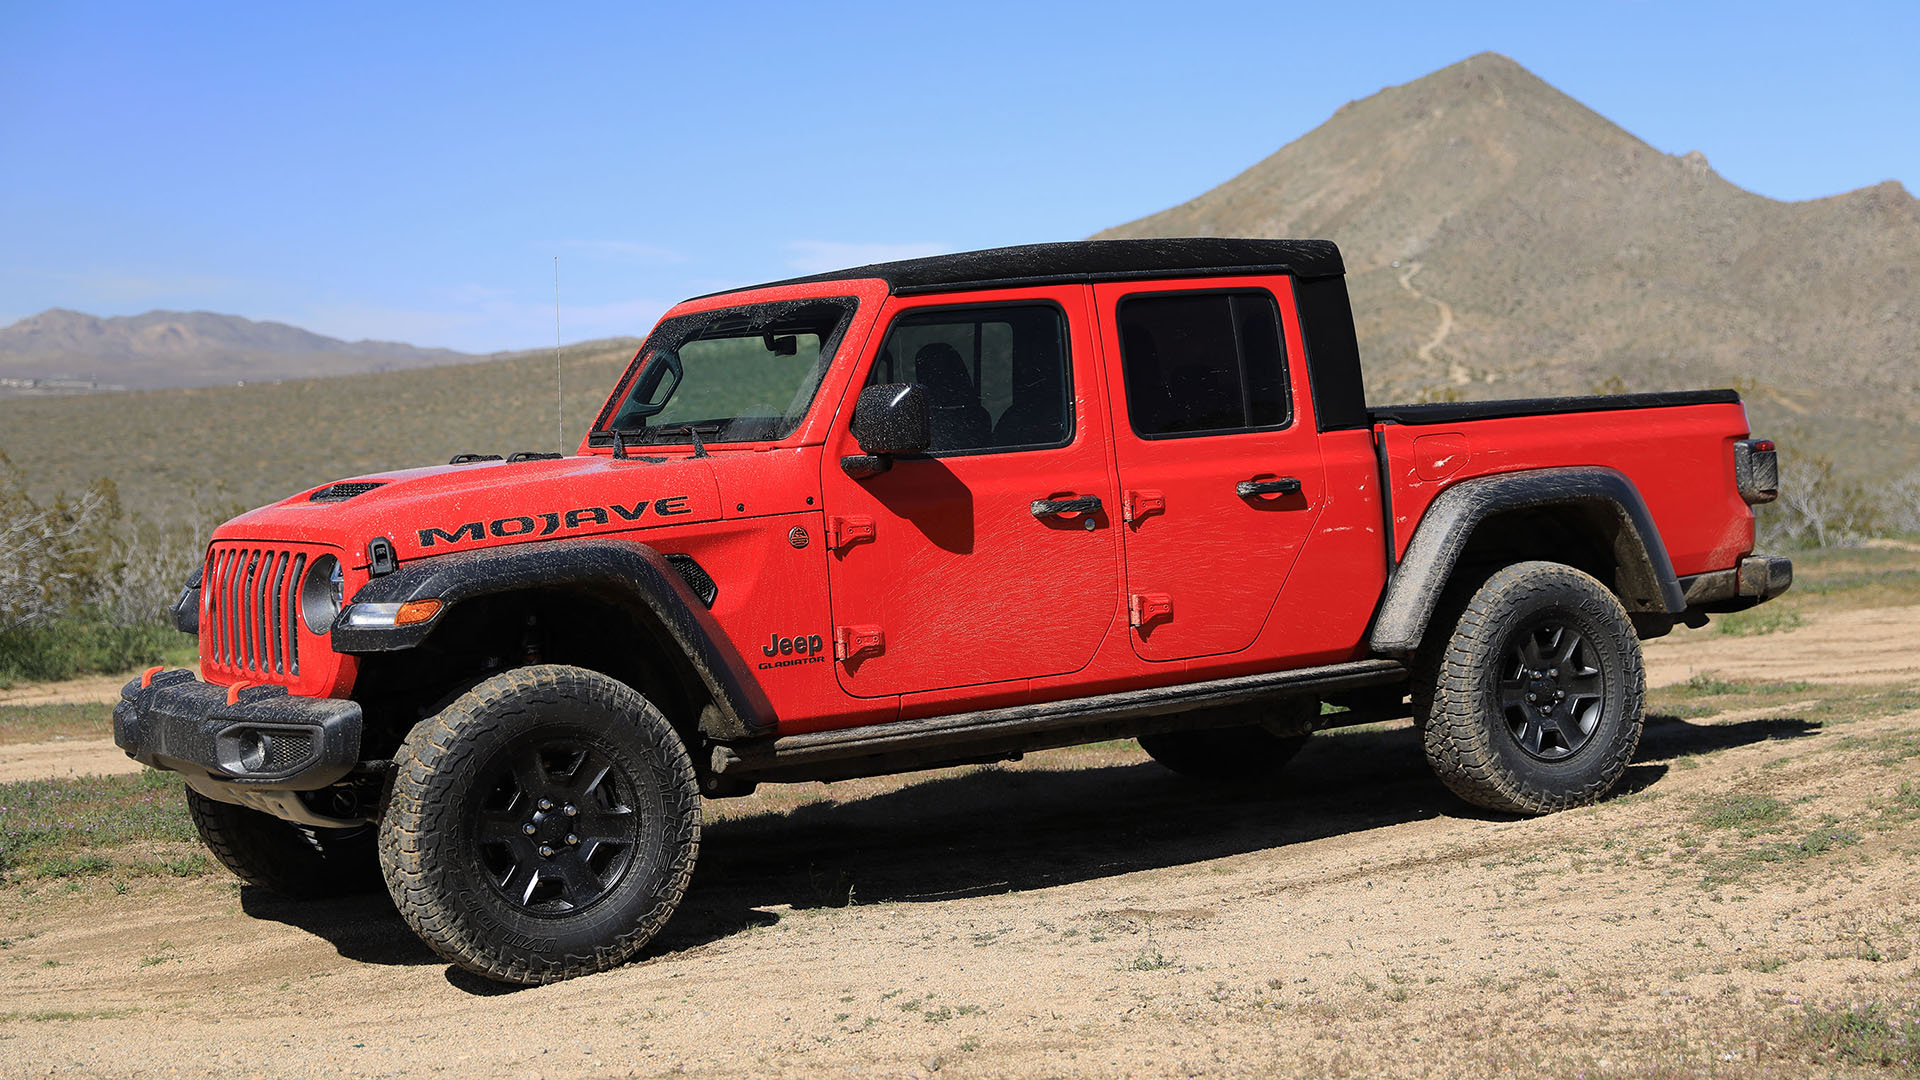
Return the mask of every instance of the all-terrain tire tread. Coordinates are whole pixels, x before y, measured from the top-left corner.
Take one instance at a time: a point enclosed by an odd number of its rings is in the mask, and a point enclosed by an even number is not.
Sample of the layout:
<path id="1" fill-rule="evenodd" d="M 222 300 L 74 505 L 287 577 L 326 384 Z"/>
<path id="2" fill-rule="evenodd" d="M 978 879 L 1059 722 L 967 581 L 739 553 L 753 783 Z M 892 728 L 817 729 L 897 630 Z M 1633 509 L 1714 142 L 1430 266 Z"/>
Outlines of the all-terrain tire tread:
<path id="1" fill-rule="evenodd" d="M 373 872 L 375 853 L 369 836 L 331 843 L 309 839 L 297 826 L 259 811 L 210 798 L 188 787 L 185 791 L 188 813 L 200 837 L 212 856 L 244 882 L 292 899 L 311 899 L 362 892 L 376 885 L 379 879 Z"/>

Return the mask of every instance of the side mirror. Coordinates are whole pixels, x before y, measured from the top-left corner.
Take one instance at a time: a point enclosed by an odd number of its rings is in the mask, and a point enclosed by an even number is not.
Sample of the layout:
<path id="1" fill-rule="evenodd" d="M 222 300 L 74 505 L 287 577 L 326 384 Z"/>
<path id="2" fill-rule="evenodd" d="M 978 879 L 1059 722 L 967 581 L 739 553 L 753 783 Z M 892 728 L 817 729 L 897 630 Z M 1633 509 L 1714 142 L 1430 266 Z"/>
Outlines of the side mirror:
<path id="1" fill-rule="evenodd" d="M 917 384 L 882 384 L 865 387 L 859 394 L 850 429 L 863 454 L 842 458 L 842 466 L 850 476 L 858 479 L 884 472 L 890 467 L 892 455 L 923 453 L 931 444 L 930 408 L 925 388 Z"/>

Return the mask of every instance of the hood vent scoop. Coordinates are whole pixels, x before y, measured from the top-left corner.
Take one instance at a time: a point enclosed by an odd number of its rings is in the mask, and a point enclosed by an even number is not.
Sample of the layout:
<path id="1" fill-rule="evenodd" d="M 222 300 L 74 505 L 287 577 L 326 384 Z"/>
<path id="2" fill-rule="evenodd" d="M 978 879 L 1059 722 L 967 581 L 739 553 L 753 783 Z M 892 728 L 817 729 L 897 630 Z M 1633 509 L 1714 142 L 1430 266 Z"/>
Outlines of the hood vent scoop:
<path id="1" fill-rule="evenodd" d="M 385 481 L 354 481 L 350 482 L 338 482 L 316 490 L 309 497 L 309 502 L 332 502 L 343 501 L 365 493 L 383 485 Z"/>
<path id="2" fill-rule="evenodd" d="M 503 459 L 509 464 L 525 461 L 556 460 L 565 457 L 563 453 L 530 451 L 517 451 Z M 502 456 L 497 454 L 461 453 L 453 456 L 449 461 L 448 465 L 460 465 L 503 460 Z"/>

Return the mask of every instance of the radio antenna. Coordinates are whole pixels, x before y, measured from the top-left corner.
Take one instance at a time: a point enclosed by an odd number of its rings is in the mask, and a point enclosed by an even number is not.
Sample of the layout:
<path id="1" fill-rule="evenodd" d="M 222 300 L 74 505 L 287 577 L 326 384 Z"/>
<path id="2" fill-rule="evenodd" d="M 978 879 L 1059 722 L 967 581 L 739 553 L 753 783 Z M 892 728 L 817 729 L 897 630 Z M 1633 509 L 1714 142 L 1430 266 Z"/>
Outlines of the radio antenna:
<path id="1" fill-rule="evenodd" d="M 555 321 L 556 336 L 554 353 L 556 370 L 556 426 L 558 449 L 563 456 L 567 449 L 565 444 L 562 384 L 560 315 L 558 261 L 557 254 L 553 259 L 554 271 Z"/>

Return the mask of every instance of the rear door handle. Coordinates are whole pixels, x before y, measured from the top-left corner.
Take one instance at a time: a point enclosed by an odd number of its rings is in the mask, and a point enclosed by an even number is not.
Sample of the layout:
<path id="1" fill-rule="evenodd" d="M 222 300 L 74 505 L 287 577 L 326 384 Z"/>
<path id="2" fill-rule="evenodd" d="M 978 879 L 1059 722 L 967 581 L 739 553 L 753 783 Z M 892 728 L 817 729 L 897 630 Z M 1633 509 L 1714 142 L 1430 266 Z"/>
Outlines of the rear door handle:
<path id="1" fill-rule="evenodd" d="M 1251 497 L 1265 495 L 1286 495 L 1299 493 L 1302 489 L 1302 482 L 1298 479 L 1291 476 L 1268 480 L 1248 480 L 1239 482 L 1236 486 L 1237 494 L 1242 497 Z"/>
<path id="2" fill-rule="evenodd" d="M 1103 505 L 1100 496 L 1089 495 L 1063 499 L 1042 499 L 1031 501 L 1030 512 L 1036 518 L 1041 518 L 1068 513 L 1093 514 L 1100 512 Z"/>

